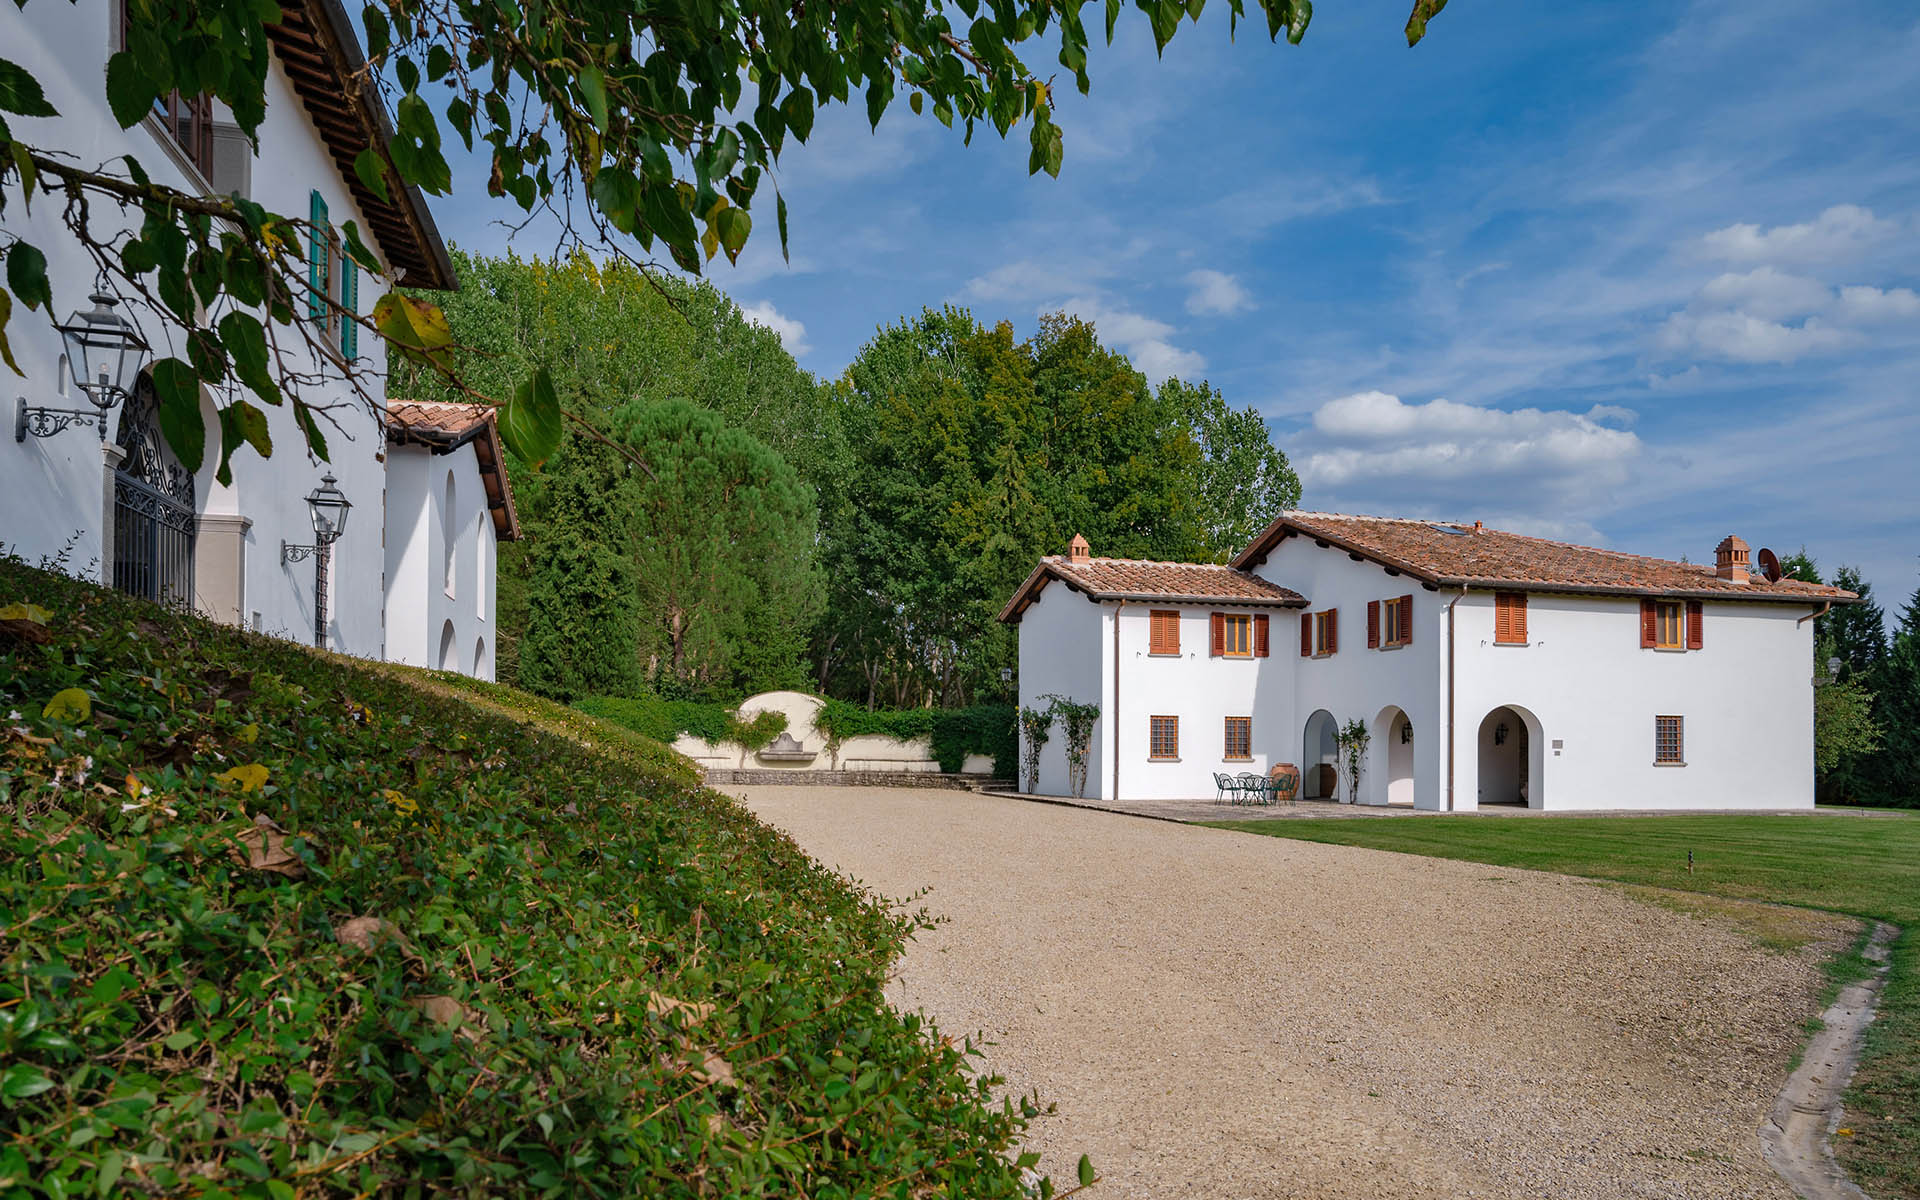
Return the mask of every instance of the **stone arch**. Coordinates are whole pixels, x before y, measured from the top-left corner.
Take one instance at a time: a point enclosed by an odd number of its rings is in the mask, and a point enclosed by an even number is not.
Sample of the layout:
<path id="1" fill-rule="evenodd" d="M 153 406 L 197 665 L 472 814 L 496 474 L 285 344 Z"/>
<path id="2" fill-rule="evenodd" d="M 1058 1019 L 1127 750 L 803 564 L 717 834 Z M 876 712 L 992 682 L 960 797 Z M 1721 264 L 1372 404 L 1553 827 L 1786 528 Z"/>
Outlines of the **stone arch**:
<path id="1" fill-rule="evenodd" d="M 1303 726 L 1300 766 L 1302 774 L 1300 793 L 1302 799 L 1335 799 L 1339 795 L 1337 734 L 1338 723 L 1329 711 L 1317 708 L 1307 719 Z M 1322 766 L 1328 767 L 1331 771 L 1322 771 Z"/>
<path id="2" fill-rule="evenodd" d="M 1376 716 L 1370 726 L 1371 740 L 1369 751 L 1369 798 L 1371 803 L 1413 806 L 1415 799 L 1413 726 L 1405 711 L 1396 705 L 1386 705 Z"/>
<path id="3" fill-rule="evenodd" d="M 440 641 L 437 668 L 446 671 L 458 671 L 455 646 L 456 639 L 454 626 L 452 620 L 446 620 L 443 625 Z"/>

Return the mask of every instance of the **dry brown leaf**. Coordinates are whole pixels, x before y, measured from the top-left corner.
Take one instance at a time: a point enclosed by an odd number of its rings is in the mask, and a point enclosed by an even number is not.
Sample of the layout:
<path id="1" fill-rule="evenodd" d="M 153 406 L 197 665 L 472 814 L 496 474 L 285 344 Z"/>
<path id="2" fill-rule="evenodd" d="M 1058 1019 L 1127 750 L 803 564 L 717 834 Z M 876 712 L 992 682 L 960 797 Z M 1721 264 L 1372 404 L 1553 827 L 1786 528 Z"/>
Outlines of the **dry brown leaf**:
<path id="1" fill-rule="evenodd" d="M 738 1086 L 733 1069 L 726 1059 L 711 1051 L 691 1051 L 683 1060 L 690 1066 L 689 1074 L 702 1082 L 729 1087 Z"/>
<path id="2" fill-rule="evenodd" d="M 408 949 L 407 939 L 397 926 L 383 918 L 364 916 L 349 919 L 335 929 L 336 938 L 341 944 L 364 953 L 371 952 L 379 943 L 391 941 L 401 946 L 403 950 Z"/>
<path id="3" fill-rule="evenodd" d="M 243 833 L 237 839 L 241 846 L 234 853 L 235 860 L 247 868 L 268 871 L 294 879 L 305 878 L 306 870 L 300 859 L 287 848 L 288 839 L 277 824 L 264 814 L 256 815 L 254 826 Z"/>
<path id="4" fill-rule="evenodd" d="M 409 999 L 407 1003 L 438 1024 L 454 1028 L 459 1035 L 471 1041 L 478 1041 L 486 1031 L 484 1014 L 463 1005 L 453 997 L 446 995 L 429 995 Z"/>
<path id="5" fill-rule="evenodd" d="M 686 1014 L 689 1025 L 701 1023 L 713 1014 L 714 1004 L 684 1001 L 655 991 L 648 994 L 646 1007 L 649 1013 L 657 1016 L 680 1012 Z"/>

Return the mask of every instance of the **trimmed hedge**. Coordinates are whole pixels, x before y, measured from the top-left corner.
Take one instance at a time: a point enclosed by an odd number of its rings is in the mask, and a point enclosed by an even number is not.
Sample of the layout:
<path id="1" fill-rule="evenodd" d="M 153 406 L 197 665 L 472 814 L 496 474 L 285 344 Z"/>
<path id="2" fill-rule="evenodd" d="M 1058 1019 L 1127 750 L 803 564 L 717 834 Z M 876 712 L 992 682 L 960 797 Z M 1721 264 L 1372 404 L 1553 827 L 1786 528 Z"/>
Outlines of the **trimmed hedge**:
<path id="1" fill-rule="evenodd" d="M 977 753 L 993 757 L 996 777 L 1012 778 L 1017 767 L 1018 747 L 1014 705 L 979 705 L 958 709 L 869 710 L 851 702 L 828 699 L 816 719 L 816 726 L 839 743 L 856 736 L 881 735 L 907 740 L 930 736 L 933 755 L 944 772 L 960 772 L 968 755 Z"/>
<path id="2" fill-rule="evenodd" d="M 0 713 L 0 929 L 0 1195 L 95 1195 L 118 1191 L 256 1197 L 455 1193 L 504 1196 L 1019 1196 L 1031 1154 L 1011 1157 L 1032 1105 L 995 1103 L 972 1054 L 884 1001 L 886 973 L 917 921 L 866 898 L 725 797 L 695 788 L 685 762 L 621 727 L 498 687 L 339 658 L 173 614 L 93 586 L 0 561 Z"/>
<path id="3" fill-rule="evenodd" d="M 577 700 L 574 707 L 585 713 L 612 721 L 650 738 L 669 744 L 683 732 L 713 742 L 725 741 L 731 717 L 728 708 L 723 705 L 684 700 L 668 700 L 649 694 L 630 697 L 600 696 Z"/>

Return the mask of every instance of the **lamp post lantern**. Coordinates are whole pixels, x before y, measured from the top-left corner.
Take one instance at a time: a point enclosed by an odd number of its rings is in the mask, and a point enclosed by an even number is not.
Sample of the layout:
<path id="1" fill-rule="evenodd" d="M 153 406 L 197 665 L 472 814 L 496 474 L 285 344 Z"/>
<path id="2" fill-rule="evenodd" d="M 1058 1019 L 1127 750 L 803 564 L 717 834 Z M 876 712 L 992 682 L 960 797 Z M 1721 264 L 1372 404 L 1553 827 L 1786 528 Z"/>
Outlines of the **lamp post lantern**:
<path id="1" fill-rule="evenodd" d="M 332 543 L 343 535 L 351 503 L 337 487 L 335 476 L 330 472 L 324 476 L 321 485 L 306 497 L 315 538 L 314 544 L 298 545 L 281 541 L 283 563 L 300 561 L 312 554 L 316 561 L 314 645 L 321 648 L 326 646 L 327 589 Z"/>
<path id="2" fill-rule="evenodd" d="M 97 279 L 91 311 L 75 311 L 64 323 L 54 326 L 62 337 L 72 384 L 93 405 L 93 411 L 28 405 L 24 396 L 16 401 L 15 440 L 22 443 L 28 435 L 50 437 L 77 423 L 97 426 L 102 443 L 106 440 L 106 414 L 129 395 L 151 349 L 136 325 L 118 312 L 118 300 L 109 292 L 104 273 Z"/>

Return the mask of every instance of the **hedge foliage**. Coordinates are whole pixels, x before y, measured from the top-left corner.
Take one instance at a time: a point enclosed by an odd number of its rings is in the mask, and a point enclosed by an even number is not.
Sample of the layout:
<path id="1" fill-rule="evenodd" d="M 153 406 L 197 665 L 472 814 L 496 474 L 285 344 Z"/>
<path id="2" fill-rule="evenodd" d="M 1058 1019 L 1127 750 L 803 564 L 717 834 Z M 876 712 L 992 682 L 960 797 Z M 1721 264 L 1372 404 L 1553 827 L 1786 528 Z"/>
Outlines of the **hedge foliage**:
<path id="1" fill-rule="evenodd" d="M 650 694 L 631 696 L 595 696 L 575 701 L 574 708 L 615 723 L 660 742 L 669 744 L 683 732 L 716 743 L 725 739 L 730 720 L 730 711 L 725 705 L 687 700 L 668 700 Z"/>
<path id="2" fill-rule="evenodd" d="M 1032 1106 L 995 1103 L 960 1045 L 884 1003 L 887 968 L 918 921 L 865 898 L 724 797 L 695 788 L 683 763 L 625 729 L 499 688 L 343 659 L 167 613 L 93 586 L 0 562 L 0 967 L 0 1195 L 103 1195 L 113 1191 L 259 1197 L 440 1193 L 511 1196 L 1018 1196 L 1028 1156 L 1008 1157 Z"/>
<path id="3" fill-rule="evenodd" d="M 1018 738 L 1015 725 L 1016 711 L 1012 705 L 979 705 L 954 709 L 870 710 L 845 700 L 828 699 L 814 721 L 818 729 L 839 743 L 856 736 L 881 735 L 907 740 L 929 736 L 933 754 L 944 772 L 959 772 L 968 754 L 985 754 L 994 758 L 994 775 L 1013 779 L 1018 757 Z"/>

